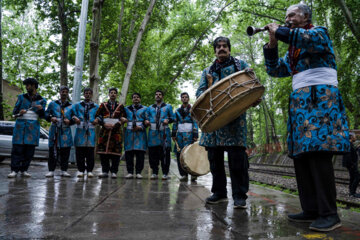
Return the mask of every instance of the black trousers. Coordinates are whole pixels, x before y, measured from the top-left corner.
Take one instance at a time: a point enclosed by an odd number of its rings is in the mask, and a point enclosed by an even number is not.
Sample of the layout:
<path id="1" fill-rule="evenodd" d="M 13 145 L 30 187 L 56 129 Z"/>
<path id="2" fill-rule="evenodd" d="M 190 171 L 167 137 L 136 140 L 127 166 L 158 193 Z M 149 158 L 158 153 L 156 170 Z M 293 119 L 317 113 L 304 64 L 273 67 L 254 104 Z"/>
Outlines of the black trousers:
<path id="1" fill-rule="evenodd" d="M 347 168 L 349 173 L 350 179 L 349 189 L 349 193 L 352 195 L 356 193 L 356 190 L 360 182 L 360 175 L 359 171 L 357 167 L 353 166 L 354 167 Z"/>
<path id="2" fill-rule="evenodd" d="M 134 156 L 136 156 L 136 163 L 135 168 L 136 174 L 141 174 L 142 171 L 144 167 L 144 159 L 145 151 L 137 150 L 133 150 L 131 151 L 127 151 L 125 152 L 126 164 L 128 173 L 134 174 Z"/>
<path id="3" fill-rule="evenodd" d="M 62 171 L 67 171 L 68 167 L 68 162 L 70 154 L 71 147 L 59 148 L 57 148 L 57 159 L 55 156 L 55 147 L 53 146 L 49 148 L 49 152 L 48 167 L 49 171 L 54 171 L 59 158 L 60 158 L 60 166 Z"/>
<path id="4" fill-rule="evenodd" d="M 108 173 L 110 170 L 111 172 L 112 173 L 117 173 L 120 161 L 120 156 L 109 154 L 100 154 L 100 158 L 102 167 L 102 172 L 104 173 Z M 110 164 L 110 160 L 111 162 L 111 167 Z"/>
<path id="5" fill-rule="evenodd" d="M 91 173 L 94 167 L 94 147 L 76 147 L 76 157 L 77 167 L 79 172 L 83 172 L 86 170 Z M 85 164 L 86 161 L 86 166 Z"/>
<path id="6" fill-rule="evenodd" d="M 349 187 L 349 193 L 352 195 L 356 193 L 356 190 L 360 182 L 360 174 L 358 168 L 358 160 L 354 160 L 352 161 L 346 162 L 346 165 L 345 165 L 349 173 L 350 178 Z"/>
<path id="7" fill-rule="evenodd" d="M 20 172 L 18 171 L 22 172 L 27 171 L 29 167 L 35 151 L 35 145 L 29 145 L 13 144 L 12 146 L 11 159 L 11 171 Z"/>
<path id="8" fill-rule="evenodd" d="M 327 216 L 337 214 L 336 197 L 336 190 L 334 172 L 332 162 L 332 154 L 320 152 L 313 153 L 306 153 L 294 159 L 294 164 L 300 201 L 302 209 L 305 213 L 322 216 Z"/>
<path id="9" fill-rule="evenodd" d="M 232 191 L 232 195 L 233 199 L 247 199 L 247 193 L 249 189 L 249 182 L 248 167 L 249 169 L 248 157 L 245 151 L 245 147 L 233 146 L 231 147 L 213 147 L 207 148 L 208 153 L 208 157 L 210 164 L 210 170 L 212 174 L 213 178 L 212 189 L 211 188 L 212 193 L 223 196 L 227 196 L 227 192 L 226 185 L 227 185 L 226 174 L 224 164 L 224 151 L 228 151 L 228 162 L 231 181 Z"/>
<path id="10" fill-rule="evenodd" d="M 163 174 L 168 175 L 170 166 L 170 154 L 171 148 L 166 148 L 166 152 L 165 154 L 162 146 L 156 146 L 154 147 L 148 147 L 149 151 L 149 160 L 150 166 L 153 172 L 153 174 L 158 174 L 159 168 L 159 161 L 161 164 L 161 166 Z"/>
<path id="11" fill-rule="evenodd" d="M 177 161 L 178 169 L 181 176 L 187 176 L 188 174 L 182 167 L 180 163 L 180 153 L 176 153 Z"/>

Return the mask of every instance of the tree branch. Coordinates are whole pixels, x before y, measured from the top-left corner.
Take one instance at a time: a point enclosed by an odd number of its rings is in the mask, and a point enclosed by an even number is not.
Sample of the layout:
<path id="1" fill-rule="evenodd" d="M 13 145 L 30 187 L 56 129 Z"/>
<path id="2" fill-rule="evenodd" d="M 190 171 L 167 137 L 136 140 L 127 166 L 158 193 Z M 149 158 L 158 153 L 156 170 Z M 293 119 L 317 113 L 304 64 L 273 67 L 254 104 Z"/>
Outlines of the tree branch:
<path id="1" fill-rule="evenodd" d="M 240 9 L 236 9 L 230 12 L 239 11 L 251 14 L 255 16 L 262 17 L 262 18 L 266 18 L 274 20 L 284 24 L 285 22 L 285 21 L 271 16 L 257 13 L 246 10 Z"/>
<path id="2" fill-rule="evenodd" d="M 121 3 L 121 9 L 119 19 L 117 35 L 118 53 L 118 59 L 122 62 L 125 67 L 126 68 L 128 64 L 124 56 L 122 47 L 121 43 L 122 33 L 122 24 L 124 12 L 124 0 L 122 0 Z"/>
<path id="3" fill-rule="evenodd" d="M 220 17 L 223 11 L 230 5 L 236 1 L 237 0 L 233 0 L 228 3 L 223 7 L 222 7 L 219 11 L 216 18 L 210 23 L 200 35 L 195 42 L 193 46 L 186 56 L 186 57 L 183 63 L 171 80 L 170 79 L 169 85 L 173 84 L 176 80 L 181 74 L 183 70 L 186 66 L 191 56 L 198 46 L 199 43 L 203 38 L 210 28 Z"/>
<path id="4" fill-rule="evenodd" d="M 360 32 L 358 26 L 354 23 L 351 12 L 350 11 L 346 5 L 345 1 L 343 0 L 337 0 L 337 2 L 345 17 L 347 23 L 351 31 L 358 42 L 359 44 L 360 42 Z"/>

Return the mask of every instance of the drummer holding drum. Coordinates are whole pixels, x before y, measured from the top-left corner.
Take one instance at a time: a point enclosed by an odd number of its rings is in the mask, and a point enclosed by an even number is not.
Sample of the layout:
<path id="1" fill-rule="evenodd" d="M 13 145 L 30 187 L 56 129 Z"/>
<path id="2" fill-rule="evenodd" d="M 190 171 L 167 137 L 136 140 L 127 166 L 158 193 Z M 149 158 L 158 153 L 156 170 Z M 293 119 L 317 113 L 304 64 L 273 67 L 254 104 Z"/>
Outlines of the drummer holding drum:
<path id="1" fill-rule="evenodd" d="M 205 147 L 207 151 L 210 164 L 210 169 L 213 177 L 212 190 L 212 195 L 205 200 L 209 204 L 217 204 L 221 202 L 227 201 L 226 174 L 224 164 L 224 152 L 228 152 L 228 160 L 232 189 L 232 196 L 234 200 L 234 208 L 246 208 L 247 193 L 249 188 L 248 161 L 248 157 L 245 151 L 246 147 L 247 130 L 246 121 L 246 113 L 242 113 L 239 117 L 217 130 L 210 132 L 203 132 L 200 141 L 200 145 Z M 219 37 L 214 40 L 213 46 L 216 58 L 212 65 L 204 70 L 201 77 L 199 88 L 197 89 L 196 96 L 200 97 L 209 87 L 230 75 L 248 68 L 246 61 L 236 59 L 230 55 L 231 47 L 229 38 L 223 37 Z"/>
<path id="2" fill-rule="evenodd" d="M 189 103 L 189 96 L 187 92 L 183 92 L 181 95 L 181 100 L 183 104 L 175 112 L 174 122 L 172 132 L 172 138 L 175 143 L 174 150 L 177 157 L 178 169 L 181 176 L 180 181 L 188 181 L 188 174 L 182 167 L 180 163 L 180 153 L 183 148 L 187 145 L 191 144 L 196 141 L 197 141 L 198 137 L 198 127 L 196 123 L 190 114 L 191 105 Z M 192 176 L 190 181 L 195 181 L 197 176 Z"/>

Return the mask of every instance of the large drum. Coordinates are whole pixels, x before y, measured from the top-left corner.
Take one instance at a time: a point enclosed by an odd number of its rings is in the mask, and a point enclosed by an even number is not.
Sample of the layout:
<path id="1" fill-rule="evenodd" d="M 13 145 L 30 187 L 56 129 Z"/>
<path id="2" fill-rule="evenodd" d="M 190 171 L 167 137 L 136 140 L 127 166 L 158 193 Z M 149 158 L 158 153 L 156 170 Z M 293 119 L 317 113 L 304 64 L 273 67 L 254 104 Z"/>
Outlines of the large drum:
<path id="1" fill-rule="evenodd" d="M 224 126 L 237 118 L 256 102 L 263 94 L 265 89 L 260 83 L 255 74 L 252 70 L 248 69 L 243 71 L 237 72 L 219 81 L 205 91 L 196 101 L 191 109 L 191 115 L 197 121 L 199 126 L 203 132 L 212 132 Z"/>
<path id="2" fill-rule="evenodd" d="M 180 163 L 183 169 L 190 174 L 194 176 L 201 176 L 206 174 L 210 172 L 210 166 L 208 158 L 207 152 L 204 147 L 200 146 L 198 141 L 194 143 L 186 146 L 182 149 L 180 156 Z"/>

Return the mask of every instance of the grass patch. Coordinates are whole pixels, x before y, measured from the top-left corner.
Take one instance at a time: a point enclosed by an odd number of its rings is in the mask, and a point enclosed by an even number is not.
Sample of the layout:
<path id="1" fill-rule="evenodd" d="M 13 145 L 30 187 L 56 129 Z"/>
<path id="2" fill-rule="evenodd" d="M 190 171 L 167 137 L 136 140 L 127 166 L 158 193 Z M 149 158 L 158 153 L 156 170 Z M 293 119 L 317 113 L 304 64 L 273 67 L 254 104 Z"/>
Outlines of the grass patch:
<path id="1" fill-rule="evenodd" d="M 355 212 L 359 212 L 360 214 L 360 208 L 351 207 L 350 210 Z"/>
<path id="2" fill-rule="evenodd" d="M 250 183 L 256 185 L 272 189 L 284 192 L 285 193 L 296 195 L 298 195 L 298 191 L 296 191 L 289 189 L 283 187 L 279 185 L 276 185 L 276 186 L 263 183 L 256 181 L 250 181 Z"/>
<path id="3" fill-rule="evenodd" d="M 282 178 L 287 179 L 295 179 L 295 177 L 289 176 L 282 176 Z"/>
<path id="4" fill-rule="evenodd" d="M 338 202 L 336 202 L 337 207 L 342 208 L 346 208 L 347 206 L 348 205 Z"/>

